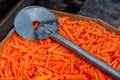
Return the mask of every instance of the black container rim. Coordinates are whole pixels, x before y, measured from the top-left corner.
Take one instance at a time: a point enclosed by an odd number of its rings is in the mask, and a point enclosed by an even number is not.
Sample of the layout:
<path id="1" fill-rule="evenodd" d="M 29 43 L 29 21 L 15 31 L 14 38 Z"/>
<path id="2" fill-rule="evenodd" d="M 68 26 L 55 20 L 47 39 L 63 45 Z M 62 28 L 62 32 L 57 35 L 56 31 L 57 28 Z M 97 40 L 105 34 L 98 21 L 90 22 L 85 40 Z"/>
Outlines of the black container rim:
<path id="1" fill-rule="evenodd" d="M 33 4 L 35 0 L 18 0 L 18 1 L 8 12 L 0 21 L 0 40 L 1 42 L 4 38 L 13 27 L 14 18 L 18 11 L 19 11 L 24 7 L 29 6 Z"/>

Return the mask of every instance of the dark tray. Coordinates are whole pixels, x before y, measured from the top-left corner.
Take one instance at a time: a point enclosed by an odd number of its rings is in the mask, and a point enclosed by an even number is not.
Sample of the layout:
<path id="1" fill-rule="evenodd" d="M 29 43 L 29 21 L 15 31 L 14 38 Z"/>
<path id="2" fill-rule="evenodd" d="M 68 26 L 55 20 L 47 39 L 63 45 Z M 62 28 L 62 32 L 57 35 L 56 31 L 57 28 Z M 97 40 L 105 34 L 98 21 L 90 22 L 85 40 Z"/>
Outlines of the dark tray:
<path id="1" fill-rule="evenodd" d="M 14 18 L 18 11 L 24 7 L 27 6 L 32 5 L 35 0 L 18 0 L 18 2 L 14 5 L 16 6 L 13 6 L 10 10 L 5 16 L 5 17 L 0 20 L 0 40 L 1 42 L 4 38 L 4 36 L 5 38 L 7 34 L 13 27 Z"/>

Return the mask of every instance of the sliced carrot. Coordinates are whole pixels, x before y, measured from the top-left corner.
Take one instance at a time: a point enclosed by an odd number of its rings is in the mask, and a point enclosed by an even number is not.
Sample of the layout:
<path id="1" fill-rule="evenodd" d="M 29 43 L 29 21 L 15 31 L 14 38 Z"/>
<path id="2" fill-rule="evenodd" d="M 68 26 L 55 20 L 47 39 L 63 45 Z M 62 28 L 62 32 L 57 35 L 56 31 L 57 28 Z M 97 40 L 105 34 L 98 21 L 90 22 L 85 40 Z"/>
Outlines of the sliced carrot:
<path id="1" fill-rule="evenodd" d="M 36 80 L 47 80 L 52 76 L 48 75 L 43 75 L 45 76 L 37 76 L 33 79 Z"/>
<path id="2" fill-rule="evenodd" d="M 68 74 L 66 77 L 66 80 L 90 80 L 84 75 L 79 75 L 81 74 L 74 75 L 70 74 L 72 75 Z"/>
<path id="3" fill-rule="evenodd" d="M 46 40 L 32 41 L 26 40 L 20 36 L 16 33 L 14 33 L 11 38 L 11 39 L 6 42 L 2 51 L 0 51 L 0 80 L 115 80 L 109 76 L 99 70 L 94 66 L 90 64 L 85 61 L 79 56 L 75 54 L 70 50 L 60 44 L 54 40 L 50 38 L 44 39 Z M 58 33 L 65 37 L 77 45 L 81 47 L 92 54 L 104 61 L 111 66 L 119 71 L 120 71 L 120 36 L 114 34 L 116 33 L 112 32 L 109 32 L 105 30 L 102 26 L 90 20 L 88 21 L 84 20 L 76 21 L 72 21 L 67 17 L 59 17 L 60 26 L 58 30 Z"/>

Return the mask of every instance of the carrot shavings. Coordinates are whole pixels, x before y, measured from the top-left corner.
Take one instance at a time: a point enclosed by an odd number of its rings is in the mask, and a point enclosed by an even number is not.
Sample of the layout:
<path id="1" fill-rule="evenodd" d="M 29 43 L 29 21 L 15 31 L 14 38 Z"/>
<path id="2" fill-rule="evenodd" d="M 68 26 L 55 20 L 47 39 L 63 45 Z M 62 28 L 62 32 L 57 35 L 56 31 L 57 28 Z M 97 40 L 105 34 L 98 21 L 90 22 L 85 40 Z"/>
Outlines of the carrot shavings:
<path id="1" fill-rule="evenodd" d="M 97 68 L 83 60 L 81 57 L 75 54 L 57 42 L 50 38 L 44 39 L 46 40 L 33 41 L 29 41 L 24 39 L 16 33 L 12 35 L 12 37 L 5 43 L 4 48 L 0 53 L 0 80 L 113 80 L 111 77 L 97 69 Z M 114 34 L 116 33 L 113 32 L 109 32 L 105 30 L 102 26 L 92 21 L 87 21 L 83 20 L 77 21 L 72 21 L 67 17 L 59 17 L 60 26 L 58 30 L 58 33 L 65 37 L 77 45 L 83 48 L 89 52 L 107 63 L 117 70 L 120 71 L 120 36 Z"/>

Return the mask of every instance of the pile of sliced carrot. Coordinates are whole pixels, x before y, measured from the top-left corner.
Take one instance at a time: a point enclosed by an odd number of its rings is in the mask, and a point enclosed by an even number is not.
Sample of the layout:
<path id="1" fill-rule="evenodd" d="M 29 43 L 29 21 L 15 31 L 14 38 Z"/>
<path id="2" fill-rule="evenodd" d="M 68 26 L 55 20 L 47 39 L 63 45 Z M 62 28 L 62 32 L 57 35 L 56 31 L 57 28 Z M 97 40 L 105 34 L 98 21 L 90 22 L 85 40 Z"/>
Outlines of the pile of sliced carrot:
<path id="1" fill-rule="evenodd" d="M 92 65 L 83 60 L 83 59 L 55 41 L 50 38 L 44 39 L 46 40 L 33 41 L 29 41 L 24 39 L 16 33 L 15 33 L 9 41 L 7 41 L 2 52 L 0 54 L 0 80 L 113 80 L 112 78 L 98 69 Z M 114 32 L 110 32 L 106 31 L 103 27 L 96 23 L 92 21 L 87 21 L 83 20 L 77 21 L 72 21 L 67 17 L 61 17 L 60 19 L 59 17 L 60 25 L 58 32 L 59 33 L 76 44 L 77 45 L 83 48 L 92 54 L 106 62 L 106 63 L 110 65 L 117 70 L 120 71 L 120 36 L 116 35 L 115 34 Z"/>

